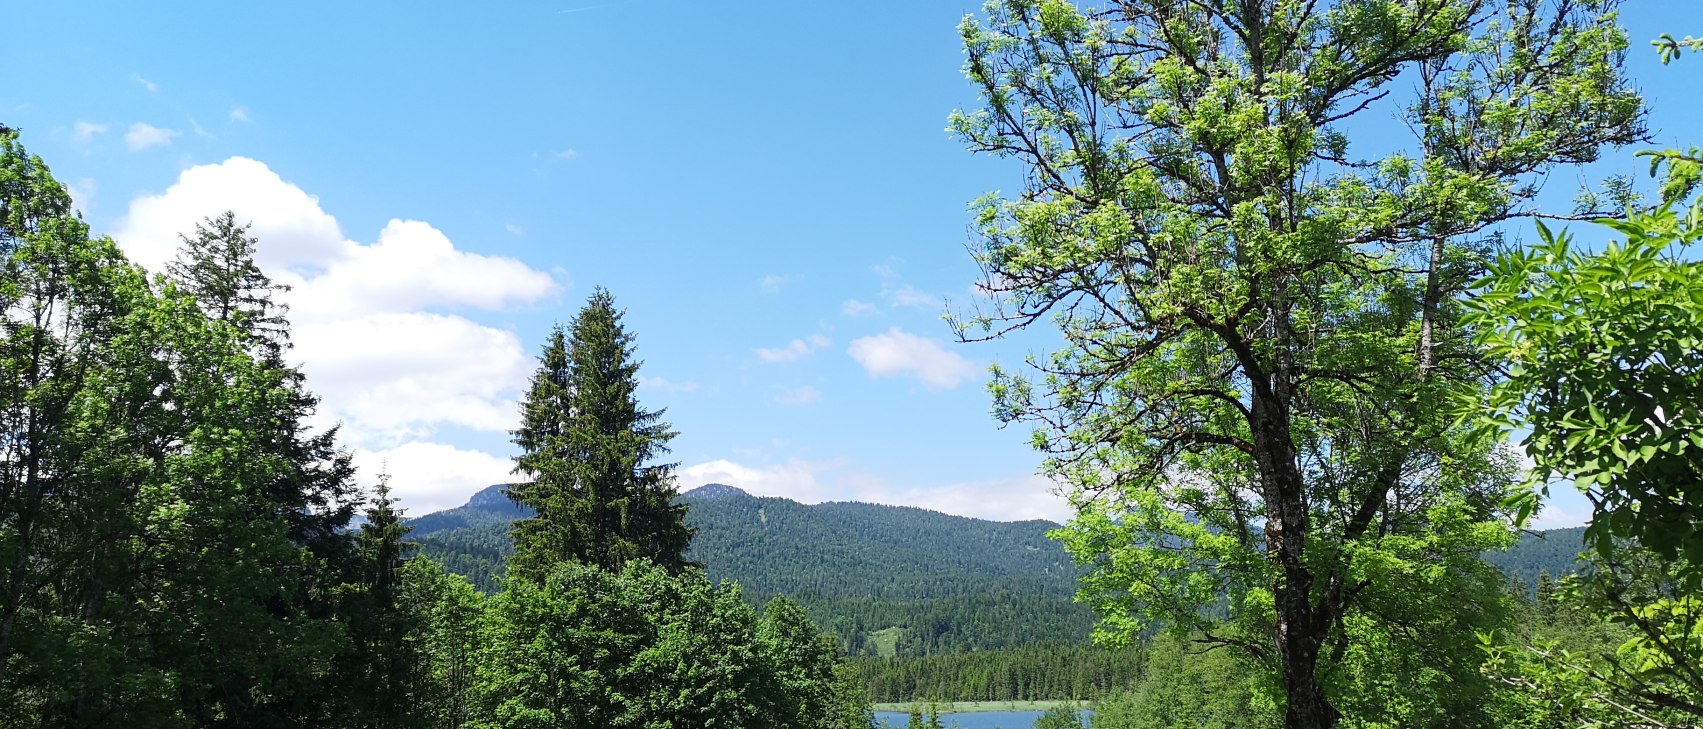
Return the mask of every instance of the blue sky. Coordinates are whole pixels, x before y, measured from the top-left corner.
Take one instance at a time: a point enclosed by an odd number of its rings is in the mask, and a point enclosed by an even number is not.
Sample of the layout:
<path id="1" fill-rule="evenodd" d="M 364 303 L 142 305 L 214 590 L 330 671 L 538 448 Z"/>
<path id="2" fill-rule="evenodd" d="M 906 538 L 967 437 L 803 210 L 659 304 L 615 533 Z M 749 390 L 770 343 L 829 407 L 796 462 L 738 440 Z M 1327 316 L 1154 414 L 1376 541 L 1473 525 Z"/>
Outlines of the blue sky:
<path id="1" fill-rule="evenodd" d="M 551 323 L 569 318 L 596 284 L 611 288 L 638 338 L 647 405 L 668 408 L 684 488 L 710 479 L 807 501 L 859 498 L 993 518 L 1066 517 L 1067 509 L 1037 476 L 1025 428 L 998 429 L 982 387 L 990 361 L 1015 362 L 1047 337 L 985 345 L 956 345 L 940 316 L 947 300 L 966 303 L 977 272 L 967 253 L 967 202 L 991 189 L 1017 190 L 1020 169 L 966 153 L 943 129 L 948 112 L 977 101 L 961 75 L 956 23 L 975 3 L 396 2 L 255 4 L 41 3 L 0 0 L 9 32 L 0 114 L 73 190 L 88 220 L 144 263 L 163 261 L 188 222 L 230 207 L 254 222 L 267 268 L 292 285 L 299 359 L 371 475 L 381 461 L 415 514 L 452 505 L 506 474 L 516 399 Z M 1663 70 L 1643 42 L 1662 32 L 1703 32 L 1703 7 L 1633 0 L 1626 15 L 1635 46 L 1630 70 L 1652 102 L 1658 144 L 1697 143 L 1696 60 Z M 1582 504 L 1564 497 L 1546 524 L 1577 523 Z M 1639 169 L 1628 152 L 1588 174 Z M 1549 185 L 1567 200 L 1579 173 Z"/>

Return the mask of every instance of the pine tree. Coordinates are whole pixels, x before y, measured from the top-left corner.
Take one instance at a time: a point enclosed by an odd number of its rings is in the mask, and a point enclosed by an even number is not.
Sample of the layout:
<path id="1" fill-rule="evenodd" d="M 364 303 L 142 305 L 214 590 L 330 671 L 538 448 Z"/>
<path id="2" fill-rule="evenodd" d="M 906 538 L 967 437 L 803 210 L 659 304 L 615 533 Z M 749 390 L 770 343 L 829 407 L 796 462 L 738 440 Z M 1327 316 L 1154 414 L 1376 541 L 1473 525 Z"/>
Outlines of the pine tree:
<path id="1" fill-rule="evenodd" d="M 524 478 L 509 489 L 510 498 L 533 509 L 536 516 L 518 521 L 514 528 L 515 552 L 508 562 L 510 573 L 539 584 L 560 562 L 577 561 L 614 571 L 635 560 L 647 559 L 674 572 L 688 565 L 684 555 L 694 532 L 683 523 L 686 506 L 674 503 L 673 464 L 652 463 L 675 435 L 658 411 L 645 411 L 636 400 L 638 361 L 633 358 L 633 336 L 625 330 L 611 294 L 599 287 L 566 331 L 557 326 L 546 344 L 523 407 L 521 427 L 512 434 L 522 452 L 513 471 Z"/>

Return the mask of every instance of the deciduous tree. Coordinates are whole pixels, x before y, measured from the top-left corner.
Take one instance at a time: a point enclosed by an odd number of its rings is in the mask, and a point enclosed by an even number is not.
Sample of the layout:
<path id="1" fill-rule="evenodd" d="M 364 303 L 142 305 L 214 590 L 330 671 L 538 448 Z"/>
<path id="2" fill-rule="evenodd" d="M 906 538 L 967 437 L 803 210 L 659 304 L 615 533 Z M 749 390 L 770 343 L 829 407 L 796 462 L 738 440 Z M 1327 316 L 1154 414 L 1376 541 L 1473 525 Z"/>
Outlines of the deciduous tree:
<path id="1" fill-rule="evenodd" d="M 1602 147 L 1641 139 L 1643 108 L 1619 71 L 1626 42 L 1608 2 L 1504 0 L 1124 0 L 1081 9 L 1061 0 L 998 0 L 963 25 L 968 75 L 983 97 L 983 108 L 955 115 L 951 126 L 975 151 L 1015 158 L 1026 172 L 1021 193 L 976 204 L 988 308 L 957 317 L 961 337 L 992 337 L 1052 319 L 1065 338 L 1061 349 L 1035 362 L 1039 380 L 1001 369 L 991 385 L 998 417 L 1034 423 L 1051 473 L 1069 483 L 1079 516 L 1062 532 L 1071 550 L 1091 567 L 1082 596 L 1102 612 L 1106 635 L 1129 638 L 1159 623 L 1245 650 L 1281 677 L 1288 727 L 1332 727 L 1353 684 L 1342 679 L 1354 621 L 1399 622 L 1370 599 L 1439 562 L 1462 567 L 1509 538 L 1496 513 L 1510 464 L 1456 428 L 1446 404 L 1487 374 L 1460 321 L 1460 300 L 1490 248 L 1489 225 L 1533 212 L 1534 177 L 1558 164 L 1591 161 Z M 1469 653 L 1456 645 L 1434 656 L 1457 676 Z M 1464 584 L 1433 596 L 1432 612 L 1453 596 L 1484 594 Z M 1459 613 L 1492 613 L 1496 606 L 1465 603 Z M 1469 626 L 1454 627 L 1451 642 L 1471 638 Z"/>

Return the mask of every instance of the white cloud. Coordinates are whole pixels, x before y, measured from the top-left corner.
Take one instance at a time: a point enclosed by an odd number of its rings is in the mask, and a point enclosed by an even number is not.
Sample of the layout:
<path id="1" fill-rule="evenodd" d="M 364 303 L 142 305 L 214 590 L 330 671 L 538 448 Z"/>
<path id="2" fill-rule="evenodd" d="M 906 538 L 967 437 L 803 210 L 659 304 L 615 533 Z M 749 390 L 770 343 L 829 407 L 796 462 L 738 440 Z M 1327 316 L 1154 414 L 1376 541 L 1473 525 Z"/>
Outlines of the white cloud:
<path id="1" fill-rule="evenodd" d="M 766 294 L 775 294 L 780 292 L 785 286 L 793 280 L 793 276 L 783 275 L 766 275 L 760 281 L 759 286 L 761 291 Z"/>
<path id="2" fill-rule="evenodd" d="M 936 295 L 919 290 L 906 284 L 892 287 L 884 287 L 880 295 L 891 305 L 897 307 L 920 308 L 939 308 L 943 306 L 942 300 Z"/>
<path id="3" fill-rule="evenodd" d="M 772 399 L 775 403 L 788 406 L 803 406 L 813 404 L 820 401 L 821 393 L 813 387 L 807 386 L 800 386 L 795 388 L 784 388 Z"/>
<path id="4" fill-rule="evenodd" d="M 94 137 L 108 131 L 108 127 L 102 124 L 84 121 L 78 121 L 73 124 L 72 141 L 77 144 L 86 144 L 92 141 Z"/>
<path id="5" fill-rule="evenodd" d="M 297 320 L 294 330 L 292 358 L 301 362 L 311 388 L 323 398 L 319 415 L 322 422 L 343 421 L 351 442 L 370 444 L 390 444 L 431 435 L 437 425 L 455 425 L 483 432 L 504 432 L 515 426 L 520 408 L 515 400 L 534 366 L 515 333 L 484 326 L 458 316 L 417 312 L 382 312 L 341 318 Z"/>
<path id="6" fill-rule="evenodd" d="M 975 374 L 975 367 L 963 357 L 947 349 L 937 341 L 920 337 L 893 326 L 887 333 L 855 339 L 848 348 L 848 354 L 862 366 L 872 377 L 905 376 L 915 377 L 930 389 L 947 389 L 954 388 Z"/>
<path id="7" fill-rule="evenodd" d="M 391 449 L 356 452 L 355 462 L 359 470 L 358 481 L 365 486 L 376 485 L 381 469 L 389 474 L 393 495 L 399 497 L 399 505 L 412 517 L 462 505 L 473 491 L 491 485 L 509 482 L 513 465 L 512 460 L 475 450 L 465 450 L 435 442 L 412 442 Z"/>
<path id="8" fill-rule="evenodd" d="M 783 497 L 804 503 L 820 503 L 826 501 L 856 501 L 918 507 L 968 517 L 1006 521 L 1044 519 L 1062 523 L 1073 514 L 1069 504 L 1051 481 L 1039 476 L 1030 475 L 994 480 L 894 489 L 885 478 L 852 470 L 848 459 L 818 461 L 795 460 L 764 466 L 755 466 L 722 459 L 681 468 L 676 475 L 682 492 L 710 482 L 734 486 L 755 495 Z"/>
<path id="9" fill-rule="evenodd" d="M 907 308 L 940 308 L 944 305 L 941 298 L 931 293 L 925 292 L 903 282 L 903 277 L 899 270 L 905 261 L 897 258 L 890 258 L 886 263 L 875 265 L 871 270 L 881 279 L 882 284 L 879 296 L 891 306 Z"/>
<path id="10" fill-rule="evenodd" d="M 214 135 L 199 124 L 194 118 L 190 119 L 192 130 L 198 137 L 205 138 L 212 138 Z"/>
<path id="11" fill-rule="evenodd" d="M 345 239 L 335 219 L 320 208 L 318 199 L 285 181 L 261 162 L 234 156 L 223 163 L 195 166 L 181 172 L 177 181 L 162 194 L 141 196 L 132 202 L 128 214 L 118 224 L 116 237 L 130 258 L 155 271 L 162 271 L 164 264 L 175 256 L 181 233 L 193 232 L 195 222 L 231 209 L 241 221 L 252 223 L 251 234 L 259 240 L 258 261 L 268 273 L 287 268 L 323 269 L 328 262 L 340 258 L 351 243 Z"/>
<path id="12" fill-rule="evenodd" d="M 361 311 L 402 311 L 467 307 L 496 311 L 513 303 L 537 301 L 558 291 L 551 275 L 532 269 L 516 259 L 487 256 L 459 251 L 443 233 L 424 222 L 391 220 L 371 246 L 347 243 L 323 273 L 296 284 L 291 300 L 294 311 L 316 316 L 334 316 L 338 312 Z"/>
<path id="13" fill-rule="evenodd" d="M 875 305 L 855 299 L 851 299 L 844 302 L 841 308 L 842 314 L 852 317 L 858 317 L 871 315 L 880 311 Z"/>
<path id="14" fill-rule="evenodd" d="M 259 241 L 257 260 L 274 280 L 294 287 L 281 297 L 291 308 L 295 346 L 289 357 L 301 363 L 311 389 L 322 397 L 317 425 L 342 421 L 345 442 L 367 453 L 388 454 L 397 492 L 418 513 L 458 503 L 472 490 L 502 478 L 492 465 L 505 460 L 428 441 L 440 427 L 453 426 L 487 433 L 511 430 L 518 417 L 517 399 L 534 365 L 514 331 L 479 323 L 447 310 L 470 309 L 492 310 L 544 300 L 561 290 L 554 278 L 513 259 L 459 251 L 442 232 L 421 221 L 391 220 L 372 243 L 350 241 L 314 198 L 258 161 L 238 157 L 185 170 L 165 192 L 135 198 L 113 234 L 128 256 L 157 272 L 175 255 L 179 233 L 192 231 L 200 219 L 231 209 Z M 453 503 L 437 500 L 455 488 Z"/>
<path id="15" fill-rule="evenodd" d="M 140 85 L 150 92 L 156 92 L 160 89 L 157 84 L 143 77 L 138 73 L 132 73 L 132 81 Z"/>
<path id="16" fill-rule="evenodd" d="M 832 461 L 811 461 L 793 460 L 783 464 L 755 467 L 721 459 L 682 468 L 677 473 L 677 481 L 682 492 L 707 483 L 719 483 L 734 486 L 757 496 L 778 496 L 806 503 L 819 503 L 826 500 L 845 497 L 836 495 L 836 489 L 818 478 L 820 474 L 845 467 L 848 462 L 843 459 Z"/>
<path id="17" fill-rule="evenodd" d="M 228 113 L 228 118 L 233 121 L 244 122 L 248 122 L 252 120 L 246 107 L 239 106 L 234 108 Z"/>
<path id="18" fill-rule="evenodd" d="M 126 133 L 124 138 L 128 147 L 131 151 L 138 151 L 155 146 L 169 145 L 174 137 L 180 136 L 180 132 L 175 130 L 157 127 L 144 123 L 139 122 L 132 125 Z"/>
<path id="19" fill-rule="evenodd" d="M 505 231 L 512 235 L 519 236 L 523 235 L 524 231 L 522 227 L 513 223 L 505 224 Z"/>
<path id="20" fill-rule="evenodd" d="M 775 363 L 796 361 L 831 345 L 831 340 L 820 334 L 813 334 L 807 337 L 799 339 L 794 339 L 783 348 L 760 348 L 755 351 L 757 355 L 762 361 Z"/>
<path id="21" fill-rule="evenodd" d="M 575 159 L 580 155 L 576 150 L 570 148 L 554 153 L 554 157 L 559 160 L 567 161 Z"/>

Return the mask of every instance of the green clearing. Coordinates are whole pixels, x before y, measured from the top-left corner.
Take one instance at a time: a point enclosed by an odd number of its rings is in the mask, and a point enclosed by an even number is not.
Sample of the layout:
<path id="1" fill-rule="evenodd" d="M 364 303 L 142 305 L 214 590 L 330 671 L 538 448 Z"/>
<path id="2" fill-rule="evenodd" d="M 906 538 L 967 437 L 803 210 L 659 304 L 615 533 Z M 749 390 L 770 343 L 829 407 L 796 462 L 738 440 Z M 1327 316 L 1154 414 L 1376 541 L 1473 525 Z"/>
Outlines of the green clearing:
<path id="1" fill-rule="evenodd" d="M 894 657 L 897 652 L 897 644 L 902 634 L 902 629 L 895 626 L 868 633 L 868 641 L 875 646 L 878 656 L 889 658 Z"/>

